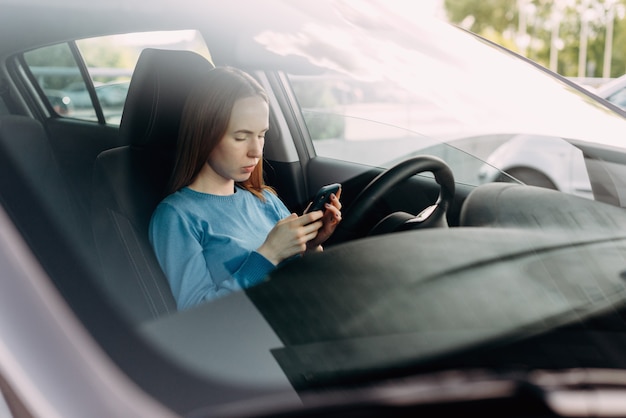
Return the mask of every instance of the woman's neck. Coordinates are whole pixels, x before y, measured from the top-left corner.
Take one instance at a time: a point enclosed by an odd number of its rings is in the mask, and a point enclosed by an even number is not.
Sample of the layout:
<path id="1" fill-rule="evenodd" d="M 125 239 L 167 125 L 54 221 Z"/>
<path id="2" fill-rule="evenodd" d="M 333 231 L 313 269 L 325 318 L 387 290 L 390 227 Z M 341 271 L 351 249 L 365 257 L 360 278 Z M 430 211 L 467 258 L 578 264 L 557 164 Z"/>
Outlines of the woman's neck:
<path id="1" fill-rule="evenodd" d="M 233 180 L 229 180 L 223 179 L 223 181 L 216 181 L 205 176 L 199 175 L 188 187 L 191 189 L 198 192 L 209 194 L 226 196 L 235 193 L 235 183 Z"/>

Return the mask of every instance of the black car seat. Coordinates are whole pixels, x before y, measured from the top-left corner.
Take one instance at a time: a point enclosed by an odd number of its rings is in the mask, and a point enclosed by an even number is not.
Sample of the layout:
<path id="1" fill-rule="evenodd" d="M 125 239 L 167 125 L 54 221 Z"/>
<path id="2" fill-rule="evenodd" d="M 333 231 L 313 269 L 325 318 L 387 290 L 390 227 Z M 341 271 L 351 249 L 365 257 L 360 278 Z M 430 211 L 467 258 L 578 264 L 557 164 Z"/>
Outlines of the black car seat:
<path id="1" fill-rule="evenodd" d="M 0 165 L 2 169 L 0 177 L 0 188 L 3 192 L 2 205 L 16 224 L 23 236 L 33 249 L 43 247 L 41 232 L 51 223 L 56 224 L 77 249 L 87 263 L 95 261 L 92 236 L 86 228 L 89 224 L 88 216 L 83 215 L 76 197 L 70 192 L 68 184 L 62 173 L 44 128 L 40 122 L 29 117 L 18 115 L 2 115 L 0 119 Z M 58 246 L 52 251 L 60 251 Z"/>
<path id="2" fill-rule="evenodd" d="M 173 164 L 175 148 L 183 105 L 188 95 L 197 84 L 202 76 L 214 68 L 210 62 L 198 54 L 188 51 L 146 49 L 141 54 L 131 81 L 121 120 L 120 134 L 128 145 L 102 152 L 97 158 L 94 167 L 92 210 L 92 227 L 102 271 L 102 285 L 112 298 L 132 321 L 141 322 L 177 310 L 166 277 L 159 266 L 148 239 L 149 220 L 156 206 L 163 197 Z"/>

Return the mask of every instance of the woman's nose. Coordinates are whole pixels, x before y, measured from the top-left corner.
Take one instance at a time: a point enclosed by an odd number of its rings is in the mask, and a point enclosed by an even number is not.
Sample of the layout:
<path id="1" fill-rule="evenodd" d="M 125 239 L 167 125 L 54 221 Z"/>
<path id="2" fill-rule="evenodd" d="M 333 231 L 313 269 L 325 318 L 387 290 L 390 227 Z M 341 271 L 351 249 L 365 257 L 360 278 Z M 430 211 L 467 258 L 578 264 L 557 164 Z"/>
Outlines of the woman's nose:
<path id="1" fill-rule="evenodd" d="M 250 156 L 259 157 L 262 155 L 264 143 L 263 139 L 256 139 L 258 140 L 251 141 L 251 144 L 249 148 L 249 154 Z"/>

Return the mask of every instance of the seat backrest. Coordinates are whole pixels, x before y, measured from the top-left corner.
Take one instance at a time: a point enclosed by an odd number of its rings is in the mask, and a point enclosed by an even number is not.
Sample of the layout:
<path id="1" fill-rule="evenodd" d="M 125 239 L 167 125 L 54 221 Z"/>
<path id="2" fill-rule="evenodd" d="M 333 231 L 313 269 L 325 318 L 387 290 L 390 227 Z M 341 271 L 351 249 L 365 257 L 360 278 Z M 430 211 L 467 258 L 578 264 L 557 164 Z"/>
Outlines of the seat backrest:
<path id="1" fill-rule="evenodd" d="M 15 115 L 2 115 L 0 119 L 0 163 L 5 173 L 10 171 L 11 175 L 2 175 L 0 181 L 4 184 L 3 189 L 16 189 L 11 193 L 6 193 L 12 198 L 3 200 L 3 205 L 18 226 L 23 226 L 21 231 L 27 241 L 38 238 L 31 237 L 28 231 L 33 221 L 41 218 L 42 208 L 53 222 L 57 223 L 81 251 L 87 262 L 93 262 L 94 256 L 92 236 L 89 232 L 87 215 L 79 209 L 78 199 L 70 191 L 68 181 L 63 176 L 44 128 L 37 120 L 25 116 Z"/>
<path id="2" fill-rule="evenodd" d="M 157 261 L 148 239 L 148 228 L 152 213 L 164 195 L 174 161 L 175 147 L 183 106 L 188 95 L 206 73 L 214 67 L 209 61 L 197 54 L 187 51 L 145 49 L 141 54 L 131 81 L 121 120 L 120 134 L 129 145 L 105 151 L 97 157 L 94 168 L 92 210 L 92 226 L 102 270 L 103 287 L 131 320 L 140 322 L 177 310 L 166 278 Z"/>

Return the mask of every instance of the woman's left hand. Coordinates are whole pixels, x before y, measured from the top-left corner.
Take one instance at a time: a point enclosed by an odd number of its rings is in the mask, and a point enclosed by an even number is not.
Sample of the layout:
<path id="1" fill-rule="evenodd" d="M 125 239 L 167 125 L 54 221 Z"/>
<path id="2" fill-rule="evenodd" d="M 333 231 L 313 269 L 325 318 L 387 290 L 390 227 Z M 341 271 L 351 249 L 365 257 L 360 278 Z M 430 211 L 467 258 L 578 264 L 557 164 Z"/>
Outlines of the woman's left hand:
<path id="1" fill-rule="evenodd" d="M 324 214 L 322 218 L 323 225 L 318 231 L 317 236 L 306 244 L 309 251 L 320 250 L 319 246 L 327 240 L 332 235 L 342 218 L 341 213 L 342 204 L 340 203 L 341 190 L 340 188 L 336 195 L 331 193 L 330 202 L 325 205 Z"/>

